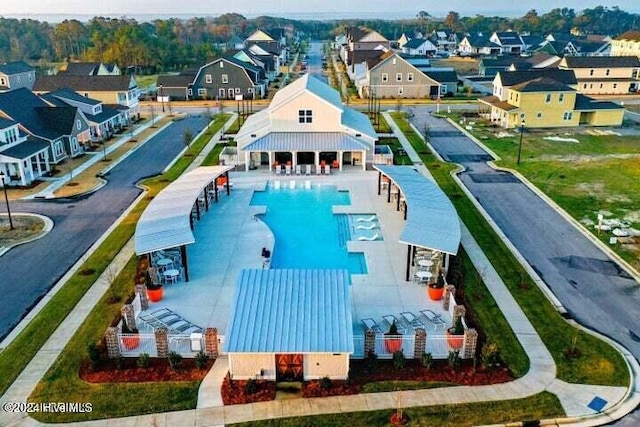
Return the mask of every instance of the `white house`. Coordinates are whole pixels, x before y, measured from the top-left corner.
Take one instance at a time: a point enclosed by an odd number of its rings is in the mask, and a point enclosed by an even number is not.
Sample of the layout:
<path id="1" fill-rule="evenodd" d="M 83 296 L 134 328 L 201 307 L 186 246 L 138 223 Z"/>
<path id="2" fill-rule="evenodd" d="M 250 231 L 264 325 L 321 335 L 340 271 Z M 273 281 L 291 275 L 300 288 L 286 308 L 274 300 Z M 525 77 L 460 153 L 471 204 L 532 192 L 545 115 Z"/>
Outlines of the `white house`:
<path id="1" fill-rule="evenodd" d="M 30 184 L 35 180 L 50 170 L 49 153 L 49 143 L 39 138 L 30 136 L 20 131 L 19 124 L 12 120 L 0 117 L 0 170 L 4 175 L 4 181 L 6 185 L 20 185 L 25 186 Z"/>
<path id="2" fill-rule="evenodd" d="M 402 51 L 405 54 L 413 56 L 419 56 L 432 55 L 436 53 L 437 47 L 428 39 L 424 39 L 414 38 L 403 44 Z"/>
<path id="3" fill-rule="evenodd" d="M 341 170 L 345 164 L 364 168 L 373 161 L 373 148 L 377 139 L 377 134 L 366 115 L 343 105 L 339 93 L 330 86 L 307 74 L 299 79 L 278 91 L 267 108 L 250 116 L 238 132 L 236 138 L 239 153 L 244 153 L 246 171 L 263 164 L 270 168 L 277 163 L 283 165 L 290 164 L 295 171 L 296 165 L 309 165 L 334 164 Z"/>

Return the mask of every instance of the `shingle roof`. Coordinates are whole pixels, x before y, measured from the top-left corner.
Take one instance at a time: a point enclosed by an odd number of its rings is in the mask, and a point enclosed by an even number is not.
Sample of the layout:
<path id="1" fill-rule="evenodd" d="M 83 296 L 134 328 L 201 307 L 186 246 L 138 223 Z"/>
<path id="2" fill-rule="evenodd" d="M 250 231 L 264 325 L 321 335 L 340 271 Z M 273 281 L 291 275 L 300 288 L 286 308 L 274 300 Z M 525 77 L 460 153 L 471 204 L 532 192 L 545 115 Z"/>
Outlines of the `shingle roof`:
<path id="1" fill-rule="evenodd" d="M 523 71 L 499 72 L 498 75 L 501 80 L 503 86 L 511 86 L 528 81 L 533 80 L 539 77 L 546 77 L 567 85 L 573 85 L 577 84 L 576 78 L 574 72 L 571 70 L 565 70 L 543 68 L 539 69 Z"/>
<path id="2" fill-rule="evenodd" d="M 348 56 L 348 65 L 351 65 L 355 63 L 367 62 L 372 61 L 370 67 L 380 62 L 381 61 L 381 57 L 385 52 L 381 50 L 356 50 L 350 52 Z"/>
<path id="3" fill-rule="evenodd" d="M 517 110 L 520 108 L 516 106 L 511 104 L 506 101 L 502 101 L 496 96 L 491 95 L 486 97 L 478 98 L 478 101 L 482 103 L 488 104 L 502 110 L 507 111 Z"/>
<path id="4" fill-rule="evenodd" d="M 427 43 L 432 44 L 430 40 L 426 39 L 414 38 L 410 40 L 402 47 L 404 47 L 410 49 L 416 49 L 420 47 L 424 44 Z"/>
<path id="5" fill-rule="evenodd" d="M 606 110 L 618 110 L 625 108 L 621 106 L 612 102 L 604 101 L 599 101 L 581 94 L 576 94 L 576 100 L 574 110 L 579 111 Z"/>
<path id="6" fill-rule="evenodd" d="M 62 74 L 51 76 L 38 76 L 35 81 L 33 90 L 39 92 L 51 92 L 63 88 L 69 88 L 76 91 L 129 91 L 132 80 L 131 76 L 127 75 L 86 76 L 81 76 Z"/>
<path id="7" fill-rule="evenodd" d="M 98 70 L 101 64 L 100 62 L 69 62 L 65 71 L 59 71 L 64 74 L 71 75 L 85 76 L 88 75 L 97 75 Z"/>
<path id="8" fill-rule="evenodd" d="M 26 141 L 11 147 L 0 152 L 0 156 L 5 156 L 20 160 L 24 160 L 38 153 L 46 150 L 49 148 L 50 144 L 47 142 L 37 138 L 29 137 Z"/>
<path id="9" fill-rule="evenodd" d="M 547 77 L 538 77 L 538 78 L 528 81 L 511 86 L 511 89 L 520 92 L 557 92 L 576 91 L 572 87 Z"/>
<path id="10" fill-rule="evenodd" d="M 456 82 L 458 81 L 458 77 L 455 71 L 429 71 L 425 69 L 421 71 L 429 77 L 439 83 L 443 83 Z"/>
<path id="11" fill-rule="evenodd" d="M 226 332 L 226 351 L 230 353 L 353 353 L 354 349 L 351 292 L 348 270 L 332 270 L 246 269 L 241 271 L 237 282 L 229 325 Z"/>
<path id="12" fill-rule="evenodd" d="M 7 74 L 5 75 L 10 75 L 29 72 L 34 70 L 34 68 L 30 66 L 23 61 L 16 61 L 10 62 L 0 63 L 0 73 Z"/>
<path id="13" fill-rule="evenodd" d="M 588 57 L 589 56 L 581 57 L 567 56 L 563 59 L 568 68 L 606 68 L 629 67 L 640 67 L 640 59 L 635 56 L 610 56 Z"/>
<path id="14" fill-rule="evenodd" d="M 55 120 L 54 114 L 47 113 L 45 109 L 54 109 L 58 107 L 51 107 L 43 100 L 25 88 L 21 88 L 0 94 L 0 110 L 19 123 L 31 133 L 38 136 L 47 138 L 52 140 L 68 134 L 69 129 L 65 132 L 61 132 L 58 125 L 50 121 Z"/>
<path id="15" fill-rule="evenodd" d="M 17 124 L 14 120 L 8 119 L 1 117 L 0 118 L 0 129 L 5 129 L 9 127 L 13 126 Z"/>
<path id="16" fill-rule="evenodd" d="M 186 88 L 193 83 L 196 75 L 190 74 L 180 74 L 178 75 L 159 75 L 157 81 L 156 86 L 158 87 L 162 86 L 165 88 Z"/>
<path id="17" fill-rule="evenodd" d="M 101 101 L 97 100 L 87 97 L 83 96 L 72 90 L 67 88 L 63 88 L 49 93 L 55 97 L 71 100 L 88 105 L 96 105 L 101 104 Z"/>
<path id="18" fill-rule="evenodd" d="M 640 41 L 640 30 L 629 30 L 615 38 L 615 40 L 625 40 Z"/>

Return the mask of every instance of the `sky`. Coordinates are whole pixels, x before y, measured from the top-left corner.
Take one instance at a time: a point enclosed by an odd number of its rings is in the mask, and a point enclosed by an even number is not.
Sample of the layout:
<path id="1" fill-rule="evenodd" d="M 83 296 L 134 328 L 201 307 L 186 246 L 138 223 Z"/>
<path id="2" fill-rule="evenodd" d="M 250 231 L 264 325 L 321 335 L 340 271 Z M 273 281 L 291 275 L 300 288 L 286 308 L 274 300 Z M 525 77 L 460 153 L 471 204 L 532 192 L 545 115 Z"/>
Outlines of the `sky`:
<path id="1" fill-rule="evenodd" d="M 98 1 L 76 0 L 1 0 L 0 15 L 7 16 L 15 14 L 67 14 L 129 16 L 144 14 L 213 16 L 228 12 L 235 12 L 251 16 L 266 14 L 273 16 L 285 16 L 295 14 L 327 14 L 339 12 L 339 17 L 353 13 L 353 17 L 366 17 L 386 13 L 391 19 L 402 15 L 413 18 L 419 10 L 425 10 L 435 16 L 445 16 L 449 10 L 453 10 L 465 16 L 494 14 L 508 16 L 521 16 L 531 9 L 535 9 L 541 14 L 557 7 L 570 7 L 578 11 L 600 5 L 611 7 L 616 5 L 626 11 L 640 13 L 640 2 L 636 0 L 593 1 L 587 0 L 521 0 L 517 2 L 509 2 L 499 1 L 478 3 L 467 0 L 449 0 L 445 2 L 431 2 L 423 0 L 290 0 L 235 0 L 231 1 L 181 0 L 116 0 Z M 327 19 L 326 15 L 318 19 Z"/>

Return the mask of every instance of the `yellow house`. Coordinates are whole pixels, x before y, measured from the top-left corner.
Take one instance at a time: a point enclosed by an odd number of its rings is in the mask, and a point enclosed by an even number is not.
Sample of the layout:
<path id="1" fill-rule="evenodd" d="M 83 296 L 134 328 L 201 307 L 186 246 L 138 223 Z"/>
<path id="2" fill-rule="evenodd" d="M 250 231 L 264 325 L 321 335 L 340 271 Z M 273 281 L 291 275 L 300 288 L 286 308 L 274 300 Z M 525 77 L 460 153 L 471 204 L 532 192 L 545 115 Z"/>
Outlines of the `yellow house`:
<path id="1" fill-rule="evenodd" d="M 568 84 L 551 78 L 549 73 L 530 72 L 522 72 L 517 76 L 509 76 L 513 72 L 499 73 L 494 80 L 494 95 L 479 99 L 480 103 L 488 107 L 490 120 L 501 127 L 506 128 L 517 128 L 524 124 L 528 128 L 574 127 L 584 123 L 594 126 L 620 126 L 624 115 L 624 108 L 610 102 L 599 102 L 576 92 L 575 88 Z M 557 74 L 566 81 L 571 81 L 567 73 Z M 525 80 L 514 84 L 510 84 L 518 80 Z M 502 82 L 507 82 L 510 86 L 505 86 Z"/>
<path id="2" fill-rule="evenodd" d="M 568 70 L 573 70 L 577 81 L 577 89 L 580 93 L 589 95 L 604 94 L 608 94 L 623 95 L 637 92 L 640 85 L 640 58 L 633 56 L 577 57 L 567 56 L 562 59 L 558 66 L 559 69 Z"/>
<path id="3" fill-rule="evenodd" d="M 611 47 L 611 56 L 635 56 L 640 57 L 640 30 L 629 30 L 612 40 Z"/>

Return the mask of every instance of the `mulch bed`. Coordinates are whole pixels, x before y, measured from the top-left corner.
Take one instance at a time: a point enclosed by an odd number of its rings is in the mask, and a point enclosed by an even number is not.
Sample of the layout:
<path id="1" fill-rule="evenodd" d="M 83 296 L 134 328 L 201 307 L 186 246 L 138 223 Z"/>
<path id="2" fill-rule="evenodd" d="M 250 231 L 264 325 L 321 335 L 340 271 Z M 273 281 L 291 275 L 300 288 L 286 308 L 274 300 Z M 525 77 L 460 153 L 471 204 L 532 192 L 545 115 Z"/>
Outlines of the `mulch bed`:
<path id="1" fill-rule="evenodd" d="M 132 358 L 124 358 L 119 369 L 115 361 L 111 360 L 104 362 L 98 369 L 93 370 L 88 361 L 84 362 L 79 369 L 79 375 L 82 380 L 92 383 L 139 382 L 184 381 L 202 381 L 215 361 L 209 360 L 205 368 L 201 370 L 197 368 L 193 359 L 183 359 L 181 368 L 177 370 L 172 370 L 166 359 L 151 358 L 148 368 L 139 368 L 136 363 L 138 359 Z"/>
<path id="2" fill-rule="evenodd" d="M 244 380 L 231 380 L 228 374 L 224 379 L 221 390 L 223 404 L 228 405 L 240 404 L 275 400 L 276 392 L 275 381 L 257 380 L 255 382 L 257 391 L 254 393 L 247 393 L 245 388 L 248 381 Z"/>
<path id="3" fill-rule="evenodd" d="M 446 361 L 434 361 L 430 369 L 426 369 L 418 360 L 407 360 L 404 368 L 400 370 L 395 369 L 391 360 L 378 360 L 373 363 L 365 360 L 350 360 L 350 380 L 343 381 L 333 380 L 331 388 L 322 388 L 319 381 L 309 381 L 304 383 L 303 392 L 303 397 L 320 397 L 355 394 L 360 393 L 364 384 L 380 381 L 399 381 L 397 380 L 449 383 L 453 385 L 485 385 L 502 383 L 512 381 L 513 377 L 508 368 L 495 368 L 490 371 L 479 367 L 474 370 L 471 361 L 463 361 L 457 371 L 452 370 Z"/>

